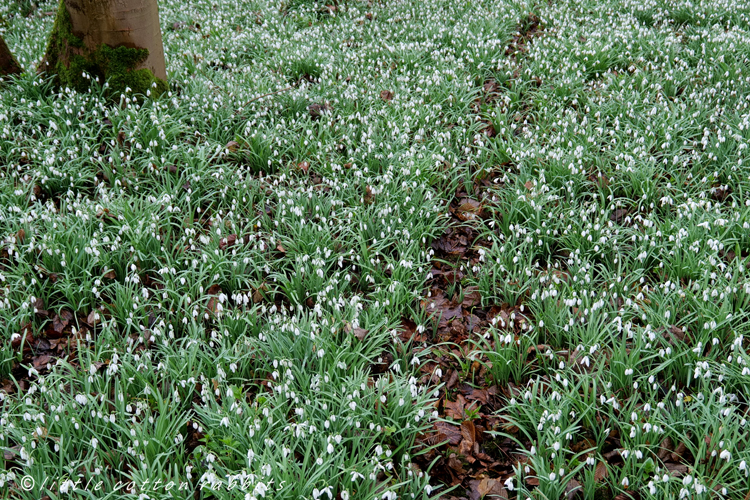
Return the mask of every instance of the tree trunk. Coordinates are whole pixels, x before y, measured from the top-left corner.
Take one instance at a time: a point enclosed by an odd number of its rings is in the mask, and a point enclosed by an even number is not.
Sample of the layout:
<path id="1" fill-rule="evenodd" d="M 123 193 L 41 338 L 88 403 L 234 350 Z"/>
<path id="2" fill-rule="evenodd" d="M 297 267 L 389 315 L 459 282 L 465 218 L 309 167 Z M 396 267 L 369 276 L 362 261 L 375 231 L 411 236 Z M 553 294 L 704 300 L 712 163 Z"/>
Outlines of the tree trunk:
<path id="1" fill-rule="evenodd" d="M 7 75 L 20 74 L 23 70 L 13 55 L 1 35 L 0 37 L 0 78 Z"/>
<path id="2" fill-rule="evenodd" d="M 45 56 L 39 66 L 37 71 L 54 74 L 58 85 L 84 91 L 89 87 L 90 78 L 98 78 L 100 82 L 108 81 L 110 93 L 116 97 L 128 87 L 134 92 L 144 94 L 148 91 L 159 94 L 167 90 L 165 61 L 159 21 L 157 0 L 61 0 Z"/>

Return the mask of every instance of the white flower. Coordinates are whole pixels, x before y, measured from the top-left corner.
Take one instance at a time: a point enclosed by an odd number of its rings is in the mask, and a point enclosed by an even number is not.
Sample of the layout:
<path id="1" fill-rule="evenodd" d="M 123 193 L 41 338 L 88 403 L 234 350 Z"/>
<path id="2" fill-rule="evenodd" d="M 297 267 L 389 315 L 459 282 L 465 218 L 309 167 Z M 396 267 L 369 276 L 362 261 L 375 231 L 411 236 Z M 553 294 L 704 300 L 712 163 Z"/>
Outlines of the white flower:
<path id="1" fill-rule="evenodd" d="M 73 487 L 76 485 L 69 479 L 68 479 L 61 484 L 60 483 L 59 489 L 60 493 L 65 494 L 67 494 L 70 490 L 71 492 L 71 487 Z"/>
<path id="2" fill-rule="evenodd" d="M 255 486 L 253 492 L 254 495 L 258 495 L 262 497 L 265 497 L 266 492 L 269 488 L 262 482 L 258 482 Z"/>

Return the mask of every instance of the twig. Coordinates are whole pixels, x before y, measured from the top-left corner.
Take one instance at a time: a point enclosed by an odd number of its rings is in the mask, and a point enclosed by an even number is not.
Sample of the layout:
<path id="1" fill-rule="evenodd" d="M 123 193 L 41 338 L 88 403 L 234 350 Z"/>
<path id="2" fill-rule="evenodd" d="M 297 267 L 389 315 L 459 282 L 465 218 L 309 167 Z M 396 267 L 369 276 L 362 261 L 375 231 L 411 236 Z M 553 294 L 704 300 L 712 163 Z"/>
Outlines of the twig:
<path id="1" fill-rule="evenodd" d="M 247 101 L 239 106 L 237 110 L 233 113 L 233 117 L 237 115 L 242 109 L 251 103 L 262 98 L 281 93 L 295 88 L 295 84 L 285 88 L 277 91 L 264 94 L 255 97 Z M 213 81 L 203 70 L 196 65 L 195 69 L 202 74 L 213 88 L 213 90 L 217 90 L 223 93 L 231 98 L 231 95 L 226 93 L 225 91 L 213 83 Z"/>
<path id="2" fill-rule="evenodd" d="M 232 115 L 235 116 L 245 107 L 251 103 L 262 98 L 281 93 L 295 88 L 295 86 L 293 85 L 286 88 L 276 91 L 260 95 L 255 97 L 240 105 L 238 109 Z"/>

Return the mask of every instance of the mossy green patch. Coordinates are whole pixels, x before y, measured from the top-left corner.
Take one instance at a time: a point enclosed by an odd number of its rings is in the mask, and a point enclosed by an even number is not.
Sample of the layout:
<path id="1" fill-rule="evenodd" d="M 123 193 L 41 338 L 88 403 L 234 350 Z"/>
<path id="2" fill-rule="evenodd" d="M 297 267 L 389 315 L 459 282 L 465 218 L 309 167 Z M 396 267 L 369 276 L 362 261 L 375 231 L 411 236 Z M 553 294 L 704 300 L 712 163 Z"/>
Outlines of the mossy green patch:
<path id="1" fill-rule="evenodd" d="M 149 53 L 147 49 L 130 48 L 122 46 L 113 48 L 103 44 L 92 54 L 92 58 L 98 67 L 106 77 L 112 92 L 118 95 L 129 87 L 132 92 L 145 95 L 151 89 L 151 94 L 160 95 L 168 90 L 166 82 L 155 77 L 149 69 L 132 69 L 146 59 Z"/>
<path id="2" fill-rule="evenodd" d="M 73 33 L 70 17 L 67 9 L 61 0 L 41 70 L 55 75 L 55 83 L 61 87 L 68 87 L 84 93 L 89 87 L 92 79 L 97 78 L 102 82 L 108 81 L 108 95 L 116 99 L 129 88 L 132 93 L 144 94 L 151 89 L 151 95 L 160 95 L 168 90 L 166 82 L 154 76 L 150 69 L 133 69 L 148 57 L 149 52 L 146 48 L 113 47 L 103 44 L 94 50 L 88 49 L 82 39 Z"/>
<path id="3" fill-rule="evenodd" d="M 66 64 L 61 60 L 61 56 L 70 53 L 70 46 L 79 49 L 84 49 L 83 41 L 72 33 L 72 28 L 69 14 L 62 0 L 60 0 L 52 31 L 50 35 L 45 56 L 41 63 L 39 71 L 55 74 L 55 80 L 58 85 L 71 87 L 80 90 L 85 90 L 88 86 L 88 82 L 82 76 L 82 71 L 78 71 L 75 77 L 68 68 L 73 65 L 79 66 L 85 64 L 85 57 L 69 54 L 67 58 L 70 64 Z"/>

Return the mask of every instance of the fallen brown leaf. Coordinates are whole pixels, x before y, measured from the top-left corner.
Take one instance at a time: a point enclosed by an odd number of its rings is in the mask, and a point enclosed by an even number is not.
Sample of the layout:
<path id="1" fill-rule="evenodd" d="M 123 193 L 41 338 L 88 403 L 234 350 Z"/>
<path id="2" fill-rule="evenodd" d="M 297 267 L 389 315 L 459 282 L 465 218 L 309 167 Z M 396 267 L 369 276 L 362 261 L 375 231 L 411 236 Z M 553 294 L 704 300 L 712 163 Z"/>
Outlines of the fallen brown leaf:
<path id="1" fill-rule="evenodd" d="M 671 440 L 668 436 L 660 442 L 659 450 L 657 455 L 661 460 L 665 460 L 671 453 L 673 450 L 673 445 Z"/>
<path id="2" fill-rule="evenodd" d="M 382 100 L 387 102 L 392 100 L 394 96 L 393 92 L 389 90 L 384 90 L 380 92 L 380 96 Z"/>
<path id="3" fill-rule="evenodd" d="M 361 341 L 363 341 L 366 336 L 369 332 L 368 330 L 361 328 L 357 327 L 353 329 L 353 332 L 356 338 L 357 338 Z"/>
<path id="4" fill-rule="evenodd" d="M 639 500 L 641 495 L 637 492 L 626 492 L 628 493 L 623 492 L 615 496 L 613 500 Z"/>
<path id="5" fill-rule="evenodd" d="M 449 456 L 447 463 L 448 467 L 452 469 L 456 473 L 460 475 L 464 475 L 465 473 L 462 462 L 456 458 L 456 454 L 454 453 Z"/>
<path id="6" fill-rule="evenodd" d="M 423 309 L 430 315 L 435 315 L 440 318 L 441 322 L 446 321 L 453 318 L 462 316 L 462 308 L 461 304 L 454 304 L 450 301 L 440 292 L 430 297 L 425 298 L 421 302 Z"/>
<path id="7" fill-rule="evenodd" d="M 469 481 L 469 498 L 478 500 L 483 498 L 504 499 L 508 500 L 508 493 L 500 479 L 490 478 L 482 478 Z"/>
<path id="8" fill-rule="evenodd" d="M 466 457 L 471 457 L 476 439 L 476 430 L 473 422 L 469 420 L 461 422 L 461 432 L 462 440 L 459 446 L 459 452 Z"/>
<path id="9" fill-rule="evenodd" d="M 34 339 L 33 333 L 31 329 L 31 322 L 26 322 L 21 327 L 20 335 L 10 342 L 13 348 L 17 348 L 21 346 L 22 342 L 26 345 L 26 344 L 33 343 Z"/>
<path id="10" fill-rule="evenodd" d="M 222 250 L 229 247 L 233 246 L 237 241 L 237 236 L 236 234 L 233 234 L 221 239 L 219 243 L 219 248 Z"/>
<path id="11" fill-rule="evenodd" d="M 457 217 L 463 221 L 473 220 L 480 216 L 483 212 L 481 204 L 475 200 L 469 198 L 461 200 L 461 205 L 456 209 L 455 213 Z"/>
<path id="12" fill-rule="evenodd" d="M 254 291 L 252 297 L 253 303 L 258 303 L 262 301 L 264 297 L 264 292 L 268 290 L 264 282 L 258 289 Z"/>
<path id="13" fill-rule="evenodd" d="M 458 445 L 461 441 L 462 437 L 462 433 L 460 428 L 456 425 L 451 424 L 446 422 L 439 421 L 435 423 L 435 427 L 438 432 L 439 441 L 441 442 L 447 440 L 450 445 L 454 446 Z"/>
<path id="14" fill-rule="evenodd" d="M 680 459 L 684 458 L 685 453 L 688 451 L 687 447 L 684 442 L 680 442 L 677 446 L 674 451 L 674 452 L 671 453 L 671 457 L 674 462 L 678 462 L 681 460 Z"/>
<path id="15" fill-rule="evenodd" d="M 98 321 L 99 316 L 97 311 L 96 310 L 92 310 L 87 316 L 86 322 L 93 327 Z"/>
<path id="16" fill-rule="evenodd" d="M 47 428 L 45 427 L 39 426 L 32 434 L 32 438 L 37 439 L 41 438 L 43 439 L 47 437 L 49 433 Z"/>
<path id="17" fill-rule="evenodd" d="M 466 399 L 471 400 L 477 401 L 483 405 L 487 405 L 499 392 L 499 388 L 495 385 L 488 388 L 476 389 L 472 389 L 471 392 L 466 394 Z"/>
<path id="18" fill-rule="evenodd" d="M 372 188 L 369 186 L 367 186 L 365 191 L 364 202 L 366 204 L 372 204 L 374 201 L 374 196 Z"/>
<path id="19" fill-rule="evenodd" d="M 464 290 L 463 299 L 461 305 L 467 308 L 475 306 L 480 304 L 482 298 L 477 286 L 469 286 Z"/>
<path id="20" fill-rule="evenodd" d="M 62 310 L 59 315 L 54 315 L 52 319 L 52 329 L 55 333 L 59 335 L 63 333 L 63 331 L 68 325 L 73 316 L 71 312 L 67 310 Z"/>
<path id="21" fill-rule="evenodd" d="M 597 464 L 594 475 L 595 482 L 600 482 L 604 480 L 608 475 L 608 471 L 607 467 L 605 463 L 600 461 Z"/>
<path id="22" fill-rule="evenodd" d="M 622 208 L 614 211 L 610 216 L 610 220 L 614 222 L 620 223 L 626 218 L 629 213 L 629 209 Z"/>
<path id="23" fill-rule="evenodd" d="M 209 287 L 206 291 L 206 295 L 210 296 L 207 306 L 207 310 L 212 313 L 216 313 L 218 310 L 219 299 L 218 296 L 222 291 L 221 286 L 214 284 Z"/>
<path id="24" fill-rule="evenodd" d="M 464 397 L 459 393 L 455 402 L 453 402 L 446 400 L 444 401 L 445 415 L 450 418 L 460 421 L 464 419 L 465 415 L 464 410 L 466 402 Z"/>
<path id="25" fill-rule="evenodd" d="M 688 467 L 686 465 L 682 464 L 670 463 L 666 463 L 665 466 L 670 472 L 673 476 L 677 477 L 681 477 L 685 475 L 688 471 Z"/>
<path id="26" fill-rule="evenodd" d="M 37 298 L 34 303 L 34 311 L 36 315 L 41 317 L 45 317 L 49 316 L 49 312 L 45 308 L 44 300 L 41 298 Z"/>
<path id="27" fill-rule="evenodd" d="M 588 438 L 583 438 L 582 440 L 576 443 L 571 447 L 571 451 L 578 453 L 591 448 L 595 448 L 596 444 L 592 439 Z"/>
<path id="28" fill-rule="evenodd" d="M 446 383 L 446 389 L 450 389 L 454 387 L 456 384 L 458 380 L 458 371 L 454 369 L 452 369 L 448 377 L 448 381 Z"/>
<path id="29" fill-rule="evenodd" d="M 51 355 L 44 354 L 33 358 L 32 362 L 33 366 L 36 370 L 41 370 L 46 369 L 47 365 L 52 359 Z"/>
<path id="30" fill-rule="evenodd" d="M 577 496 L 579 491 L 581 491 L 581 485 L 576 479 L 571 479 L 566 486 L 566 494 L 567 500 L 571 500 Z"/>
<path id="31" fill-rule="evenodd" d="M 370 331 L 359 327 L 353 327 L 348 321 L 344 327 L 345 333 L 352 333 L 355 337 L 361 341 L 363 341 L 366 336 Z"/>
<path id="32" fill-rule="evenodd" d="M 308 106 L 308 111 L 310 115 L 313 120 L 318 120 L 323 114 L 332 110 L 331 104 L 326 103 L 320 104 L 316 103 Z"/>
<path id="33" fill-rule="evenodd" d="M 674 345 L 677 342 L 683 342 L 685 338 L 685 332 L 680 328 L 675 325 L 671 325 L 665 332 L 665 336 L 668 340 L 670 344 Z"/>

